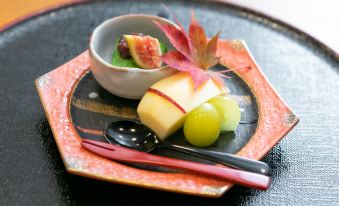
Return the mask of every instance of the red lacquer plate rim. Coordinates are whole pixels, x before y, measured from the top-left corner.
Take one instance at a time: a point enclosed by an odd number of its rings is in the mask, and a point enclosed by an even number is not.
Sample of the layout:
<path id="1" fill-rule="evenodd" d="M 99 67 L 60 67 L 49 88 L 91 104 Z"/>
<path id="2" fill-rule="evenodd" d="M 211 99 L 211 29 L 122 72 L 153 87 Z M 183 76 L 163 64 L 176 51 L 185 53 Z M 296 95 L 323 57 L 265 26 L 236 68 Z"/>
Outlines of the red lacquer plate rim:
<path id="1" fill-rule="evenodd" d="M 211 197 L 219 197 L 232 187 L 232 184 L 213 179 L 187 173 L 165 173 L 142 170 L 130 167 L 105 159 L 87 151 L 81 147 L 80 142 L 81 139 L 73 125 L 70 114 L 70 104 L 72 95 L 76 86 L 81 79 L 89 70 L 88 52 L 86 51 L 67 63 L 40 77 L 35 82 L 41 101 L 45 111 L 66 169 L 69 172 L 73 174 L 116 183 L 124 184 L 193 195 Z M 254 134 L 250 140 L 238 153 L 238 155 L 259 160 L 266 154 L 296 125 L 299 120 L 277 93 L 267 79 L 257 64 L 249 51 L 245 42 L 241 40 L 219 40 L 217 54 L 222 57 L 221 63 L 230 68 L 245 66 L 251 66 L 250 70 L 239 70 L 235 72 L 247 83 L 257 101 L 259 114 L 258 126 Z"/>

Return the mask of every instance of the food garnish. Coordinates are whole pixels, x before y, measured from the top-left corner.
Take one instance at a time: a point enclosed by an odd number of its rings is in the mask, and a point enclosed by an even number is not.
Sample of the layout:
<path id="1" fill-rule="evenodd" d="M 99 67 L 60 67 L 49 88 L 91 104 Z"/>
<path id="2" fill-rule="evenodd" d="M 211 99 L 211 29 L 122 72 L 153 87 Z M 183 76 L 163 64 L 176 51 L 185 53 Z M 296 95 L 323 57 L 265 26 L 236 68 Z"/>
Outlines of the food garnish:
<path id="1" fill-rule="evenodd" d="M 216 73 L 208 70 L 219 62 L 220 58 L 216 56 L 216 52 L 218 40 L 220 33 L 220 31 L 208 41 L 207 37 L 203 27 L 198 23 L 192 10 L 191 21 L 189 27 L 188 34 L 180 23 L 175 17 L 176 23 L 180 26 L 178 27 L 168 24 L 166 24 L 155 21 L 155 23 L 166 35 L 172 44 L 178 51 L 171 51 L 164 54 L 161 58 L 164 63 L 177 70 L 190 73 L 193 80 L 195 89 L 196 89 L 210 78 L 223 86 L 224 83 L 220 76 L 224 76 L 220 73 Z"/>
<path id="2" fill-rule="evenodd" d="M 120 67 L 138 68 L 139 66 L 135 63 L 134 59 L 127 55 L 126 52 L 127 51 L 121 50 L 121 53 L 118 48 L 120 41 L 123 38 L 120 38 L 116 40 L 114 48 L 112 61 L 112 65 Z"/>

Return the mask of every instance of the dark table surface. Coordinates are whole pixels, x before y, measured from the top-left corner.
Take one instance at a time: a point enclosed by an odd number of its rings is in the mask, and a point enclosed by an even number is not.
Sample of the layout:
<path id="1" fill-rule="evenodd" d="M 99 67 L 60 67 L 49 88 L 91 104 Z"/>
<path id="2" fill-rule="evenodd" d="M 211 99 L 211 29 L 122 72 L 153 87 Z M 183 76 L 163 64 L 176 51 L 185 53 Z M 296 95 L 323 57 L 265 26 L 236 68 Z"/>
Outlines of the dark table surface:
<path id="1" fill-rule="evenodd" d="M 265 192 L 236 186 L 219 199 L 212 199 L 188 196 L 109 183 L 89 179 L 68 174 L 65 170 L 34 85 L 34 79 L 69 60 L 86 49 L 89 36 L 94 27 L 107 18 L 129 13 L 141 13 L 158 14 L 161 7 L 157 1 L 131 2 L 127 1 L 119 2 L 99 1 L 65 8 L 42 15 L 15 26 L 0 34 L 0 101 L 0 205 L 92 205 L 115 204 L 120 201 L 126 204 L 192 205 L 339 205 L 339 74 L 339 63 L 335 56 L 327 52 L 316 43 L 305 36 L 269 20 L 247 12 L 216 3 L 172 1 L 165 3 L 173 9 L 187 27 L 189 20 L 189 9 L 194 8 L 201 22 L 207 28 L 208 36 L 213 34 L 222 27 L 222 38 L 237 39 L 245 39 L 259 64 L 278 92 L 300 119 L 299 123 L 264 159 L 273 169 L 271 188 Z"/>

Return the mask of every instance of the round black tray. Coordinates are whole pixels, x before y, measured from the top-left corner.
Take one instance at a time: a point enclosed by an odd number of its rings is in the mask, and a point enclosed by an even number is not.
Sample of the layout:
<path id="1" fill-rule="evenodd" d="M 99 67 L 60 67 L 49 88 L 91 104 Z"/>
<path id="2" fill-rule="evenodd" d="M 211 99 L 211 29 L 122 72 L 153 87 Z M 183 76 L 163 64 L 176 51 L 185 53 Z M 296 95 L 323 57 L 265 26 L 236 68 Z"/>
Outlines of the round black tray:
<path id="1" fill-rule="evenodd" d="M 0 113 L 0 155 L 0 203 L 7 205 L 72 205 L 137 204 L 146 203 L 150 204 L 172 205 L 180 203 L 187 205 L 197 204 L 230 205 L 338 205 L 338 153 L 339 85 L 339 63 L 336 55 L 306 35 L 296 31 L 287 26 L 251 12 L 224 4 L 201 1 L 187 2 L 171 1 L 166 3 L 177 15 L 186 27 L 189 22 L 189 12 L 191 8 L 195 9 L 198 18 L 205 27 L 209 36 L 222 29 L 222 38 L 245 40 L 260 66 L 280 95 L 300 118 L 300 122 L 264 159 L 273 169 L 271 188 L 264 192 L 236 186 L 219 199 L 206 199 L 112 184 L 75 176 L 66 173 L 43 110 L 34 87 L 34 80 L 39 76 L 68 61 L 86 49 L 90 32 L 102 21 L 111 17 L 129 13 L 163 14 L 163 10 L 159 1 L 121 1 L 117 2 L 99 1 L 64 8 L 35 17 L 8 29 L 0 35 L 0 98 L 1 102 Z"/>

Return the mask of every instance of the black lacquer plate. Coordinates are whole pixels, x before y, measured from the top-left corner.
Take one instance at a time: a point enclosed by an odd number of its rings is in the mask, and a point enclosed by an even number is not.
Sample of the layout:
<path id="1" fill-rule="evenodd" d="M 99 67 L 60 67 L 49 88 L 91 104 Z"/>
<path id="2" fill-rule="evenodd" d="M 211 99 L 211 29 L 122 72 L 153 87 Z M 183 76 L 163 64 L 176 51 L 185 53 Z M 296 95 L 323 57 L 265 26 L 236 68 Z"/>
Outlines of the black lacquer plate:
<path id="1" fill-rule="evenodd" d="M 117 2 L 99 1 L 65 8 L 36 17 L 11 28 L 0 34 L 0 98 L 1 102 L 0 113 L 0 173 L 0 205 L 101 205 L 121 202 L 125 205 L 133 204 L 164 205 L 184 204 L 191 205 L 338 205 L 338 160 L 339 154 L 338 149 L 339 89 L 339 64 L 333 53 L 327 52 L 309 37 L 278 23 L 249 12 L 230 7 L 224 4 L 198 1 L 190 2 L 169 1 L 165 4 L 173 9 L 185 26 L 189 23 L 189 9 L 194 8 L 202 24 L 206 26 L 209 37 L 222 27 L 222 38 L 235 39 L 244 39 L 266 75 L 282 97 L 290 105 L 301 120 L 298 126 L 263 159 L 273 168 L 273 179 L 270 190 L 261 192 L 236 186 L 221 198 L 214 200 L 187 196 L 112 184 L 70 175 L 65 170 L 33 83 L 37 77 L 66 62 L 86 49 L 90 32 L 100 23 L 107 18 L 129 13 L 139 13 L 158 14 L 161 7 L 159 1 L 121 1 Z"/>
<path id="2" fill-rule="evenodd" d="M 91 72 L 83 77 L 77 85 L 72 97 L 71 106 L 71 115 L 72 121 L 82 138 L 102 141 L 106 142 L 104 137 L 97 134 L 103 131 L 107 124 L 113 121 L 128 119 L 138 121 L 136 109 L 140 100 L 132 100 L 121 98 L 110 93 L 103 89 L 96 81 Z M 221 133 L 216 143 L 211 146 L 203 149 L 217 151 L 231 153 L 237 153 L 249 140 L 255 131 L 257 125 L 256 121 L 258 118 L 258 110 L 256 101 L 251 91 L 243 80 L 235 74 L 228 73 L 231 78 L 225 80 L 225 84 L 229 90 L 229 96 L 237 101 L 242 111 L 242 116 L 241 123 L 235 132 L 225 132 Z M 164 149 L 160 149 L 153 152 L 157 154 L 176 158 L 200 162 L 209 163 L 208 161 L 199 158 L 173 151 L 169 151 Z M 167 138 L 167 142 L 188 147 L 193 147 L 186 140 L 181 129 L 179 131 Z M 212 69 L 216 71 L 226 69 L 221 64 Z"/>

